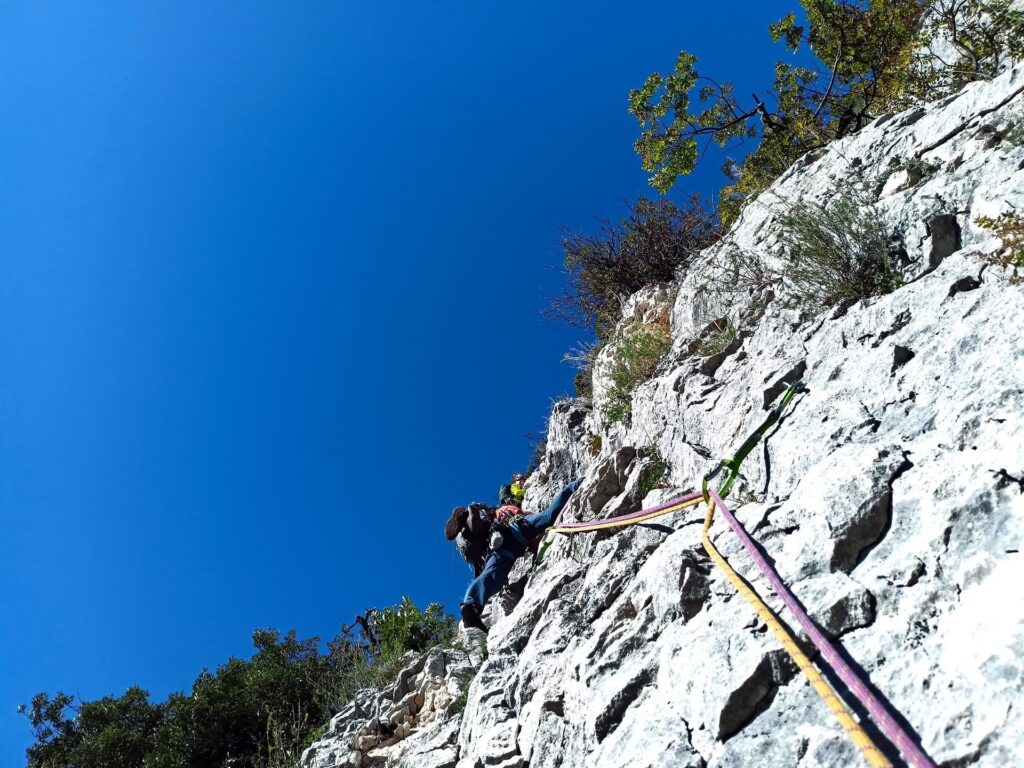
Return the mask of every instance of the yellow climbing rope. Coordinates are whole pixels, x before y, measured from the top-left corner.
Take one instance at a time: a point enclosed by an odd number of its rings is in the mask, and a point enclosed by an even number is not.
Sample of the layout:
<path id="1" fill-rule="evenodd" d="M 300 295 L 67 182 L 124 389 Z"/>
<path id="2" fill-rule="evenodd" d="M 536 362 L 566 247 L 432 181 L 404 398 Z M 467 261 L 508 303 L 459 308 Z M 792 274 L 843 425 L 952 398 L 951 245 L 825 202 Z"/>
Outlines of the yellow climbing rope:
<path id="1" fill-rule="evenodd" d="M 705 550 L 737 590 L 748 602 L 760 618 L 771 630 L 791 658 L 808 679 L 810 683 L 832 712 L 850 738 L 873 768 L 891 768 L 892 764 L 879 750 L 848 708 L 803 651 L 769 606 L 765 604 L 744 578 L 737 573 L 712 543 L 709 533 L 713 520 L 715 503 L 712 498 L 708 504 L 702 539 Z"/>
<path id="2" fill-rule="evenodd" d="M 628 526 L 649 521 L 656 518 L 673 513 L 685 508 L 697 505 L 703 501 L 702 497 L 698 494 L 695 498 L 690 498 L 663 508 L 656 508 L 648 514 L 636 516 L 624 516 L 620 518 L 611 518 L 584 524 L 575 523 L 570 526 L 562 526 L 557 522 L 554 531 L 558 533 L 570 533 L 572 534 Z"/>

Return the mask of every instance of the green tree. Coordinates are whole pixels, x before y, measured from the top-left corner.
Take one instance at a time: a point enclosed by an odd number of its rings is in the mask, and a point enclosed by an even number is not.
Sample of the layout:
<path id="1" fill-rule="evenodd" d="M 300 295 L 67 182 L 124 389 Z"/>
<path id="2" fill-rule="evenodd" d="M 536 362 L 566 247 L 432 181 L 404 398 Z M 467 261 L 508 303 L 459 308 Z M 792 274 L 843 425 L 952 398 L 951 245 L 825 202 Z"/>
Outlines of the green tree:
<path id="1" fill-rule="evenodd" d="M 358 643 L 347 628 L 327 643 L 327 653 L 321 651 L 319 638 L 298 639 L 294 630 L 284 634 L 271 628 L 253 632 L 254 653 L 250 659 L 231 658 L 213 671 L 202 670 L 187 693 L 172 694 L 162 705 L 149 702 L 147 692 L 134 686 L 119 698 L 109 697 L 83 703 L 64 693 L 38 693 L 25 711 L 36 739 L 27 752 L 29 768 L 192 768 L 199 766 L 243 768 L 276 768 L 295 765 L 301 752 L 327 720 L 344 706 L 361 687 L 389 683 L 405 651 L 423 649 L 453 640 L 456 622 L 436 603 L 421 611 L 406 597 L 401 604 L 378 612 L 374 629 L 380 643 L 372 647 Z"/>
<path id="2" fill-rule="evenodd" d="M 752 94 L 749 101 L 737 94 L 731 82 L 714 80 L 697 72 L 695 56 L 681 51 L 672 74 L 651 74 L 642 86 L 629 94 L 629 110 L 640 123 L 641 133 L 634 146 L 654 188 L 666 193 L 681 175 L 690 174 L 711 141 L 733 152 L 754 143 L 756 148 L 741 162 L 729 159 L 724 169 L 730 183 L 722 192 L 718 211 L 725 226 L 734 221 L 743 202 L 764 189 L 801 155 L 860 128 L 905 94 L 910 63 L 918 39 L 923 5 L 915 0 L 800 0 L 808 22 L 800 26 L 792 13 L 770 26 L 769 34 L 793 52 L 806 45 L 813 54 L 814 64 L 808 68 L 781 62 L 776 65 L 774 86 L 768 94 Z"/>
<path id="3" fill-rule="evenodd" d="M 238 766 L 261 768 L 271 759 L 269 735 L 271 731 L 287 741 L 299 740 L 314 727 L 324 722 L 332 715 L 320 695 L 324 678 L 331 673 L 331 659 L 319 651 L 319 638 L 297 639 L 294 630 L 283 636 L 276 629 L 254 631 L 253 642 L 256 652 L 250 660 L 231 658 L 213 673 L 204 670 L 194 682 L 189 696 L 173 695 L 167 702 L 169 717 L 157 735 L 157 749 L 149 764 L 155 768 L 183 768 L 196 765 L 221 765 L 231 757 Z"/>
<path id="4" fill-rule="evenodd" d="M 163 706 L 149 702 L 147 692 L 137 687 L 131 687 L 119 699 L 110 696 L 76 705 L 73 697 L 60 692 L 52 698 L 43 693 L 35 695 L 27 714 L 35 733 L 36 742 L 27 752 L 29 768 L 110 768 L 143 768 L 146 756 L 154 749 L 156 731 L 164 721 L 165 713 Z"/>
<path id="5" fill-rule="evenodd" d="M 1010 0 L 933 0 L 927 3 L 922 15 L 921 43 L 929 54 L 916 57 L 911 68 L 912 80 L 910 95 L 920 101 L 941 98 L 960 89 L 971 81 L 991 79 L 1006 67 L 1024 59 L 1024 12 L 1014 7 Z M 950 57 L 943 47 L 951 48 L 955 54 Z"/>

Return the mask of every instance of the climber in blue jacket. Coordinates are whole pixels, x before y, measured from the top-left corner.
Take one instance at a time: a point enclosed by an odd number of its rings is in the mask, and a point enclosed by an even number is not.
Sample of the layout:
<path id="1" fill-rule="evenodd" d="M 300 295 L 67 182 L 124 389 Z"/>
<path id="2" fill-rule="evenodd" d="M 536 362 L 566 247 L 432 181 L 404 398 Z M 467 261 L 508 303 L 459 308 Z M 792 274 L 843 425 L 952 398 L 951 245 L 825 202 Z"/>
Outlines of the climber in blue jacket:
<path id="1" fill-rule="evenodd" d="M 577 480 L 564 487 L 543 512 L 525 515 L 508 521 L 496 520 L 491 531 L 491 548 L 482 571 L 470 584 L 460 606 L 463 625 L 468 628 L 473 627 L 486 631 L 480 615 L 488 600 L 505 586 L 515 561 L 530 548 L 530 544 L 552 525 L 560 512 L 581 482 Z"/>

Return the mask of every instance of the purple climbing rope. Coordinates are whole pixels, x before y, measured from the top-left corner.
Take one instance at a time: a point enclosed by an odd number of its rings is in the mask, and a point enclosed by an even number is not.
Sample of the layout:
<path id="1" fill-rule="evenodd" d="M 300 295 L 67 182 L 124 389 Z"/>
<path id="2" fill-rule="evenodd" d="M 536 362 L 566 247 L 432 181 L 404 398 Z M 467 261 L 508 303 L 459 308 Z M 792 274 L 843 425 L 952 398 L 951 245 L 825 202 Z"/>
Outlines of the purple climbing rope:
<path id="1" fill-rule="evenodd" d="M 839 677 L 860 702 L 890 742 L 898 748 L 909 764 L 915 768 L 935 768 L 935 764 L 908 733 L 898 724 L 885 705 L 871 691 L 859 676 L 842 657 L 834 645 L 815 624 L 785 585 L 773 567 L 761 553 L 758 547 L 717 493 L 709 489 L 710 496 L 760 570 L 765 576 L 773 589 L 794 615 L 814 646 L 828 662 Z"/>
<path id="2" fill-rule="evenodd" d="M 702 497 L 702 493 L 698 491 L 673 499 L 651 508 L 624 515 L 602 519 L 564 523 L 560 522 L 562 515 L 572 500 L 572 496 L 567 501 L 555 522 L 554 526 L 556 530 L 570 530 L 578 528 L 587 528 L 597 525 L 613 527 L 655 515 L 660 512 L 686 503 L 693 502 Z"/>

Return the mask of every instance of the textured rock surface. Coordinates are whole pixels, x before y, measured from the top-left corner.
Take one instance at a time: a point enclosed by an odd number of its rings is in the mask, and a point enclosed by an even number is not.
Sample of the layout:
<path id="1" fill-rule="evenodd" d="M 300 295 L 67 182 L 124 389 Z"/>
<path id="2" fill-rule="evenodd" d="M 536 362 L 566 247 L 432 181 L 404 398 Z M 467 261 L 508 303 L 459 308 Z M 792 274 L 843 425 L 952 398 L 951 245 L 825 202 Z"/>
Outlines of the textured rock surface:
<path id="1" fill-rule="evenodd" d="M 437 648 L 422 654 L 411 654 L 392 686 L 382 691 L 364 691 L 344 710 L 333 718 L 324 736 L 305 751 L 299 764 L 307 768 L 366 768 L 393 764 L 406 752 L 415 754 L 417 768 L 453 768 L 458 758 L 456 743 L 461 720 L 459 715 L 452 712 L 453 704 L 461 699 L 481 659 L 461 650 Z"/>
<path id="2" fill-rule="evenodd" d="M 978 257 L 999 244 L 973 223 L 978 216 L 1024 209 L 1024 149 L 1002 141 L 1009 125 L 1024 119 L 1024 66 L 940 103 L 887 117 L 795 166 L 745 212 L 727 240 L 704 255 L 709 262 L 730 246 L 778 265 L 780 218 L 797 199 L 824 202 L 840 188 L 866 189 L 907 268 L 908 284 L 888 295 L 809 318 L 777 301 L 755 308 L 742 296 L 723 301 L 701 293 L 698 269 L 679 276 L 676 287 L 648 291 L 630 304 L 637 317 L 671 317 L 673 348 L 654 376 L 634 393 L 632 425 L 604 425 L 583 400 L 558 403 L 552 413 L 547 456 L 530 484 L 527 508 L 539 508 L 572 476 L 585 478 L 568 516 L 594 518 L 635 511 L 693 488 L 716 459 L 732 454 L 791 376 L 802 376 L 807 388 L 781 423 L 746 461 L 731 503 L 814 619 L 843 646 L 937 762 L 948 766 L 1004 766 L 1024 763 L 1024 589 L 1024 336 L 1024 290 Z M 402 747 L 402 766 L 455 765 L 459 768 L 858 765 L 861 758 L 773 638 L 705 555 L 700 543 L 702 511 L 693 508 L 633 528 L 561 538 L 493 617 L 488 656 L 473 679 L 462 720 L 441 720 Z M 745 322 L 760 315 L 713 364 L 693 355 L 693 341 L 724 316 Z M 777 611 L 781 606 L 723 523 L 712 534 L 722 552 Z M 671 467 L 668 486 L 642 496 L 642 474 L 655 446 Z M 357 765 L 318 750 L 307 765 Z M 607 387 L 599 368 L 595 398 Z M 441 751 L 450 762 L 428 762 Z"/>

